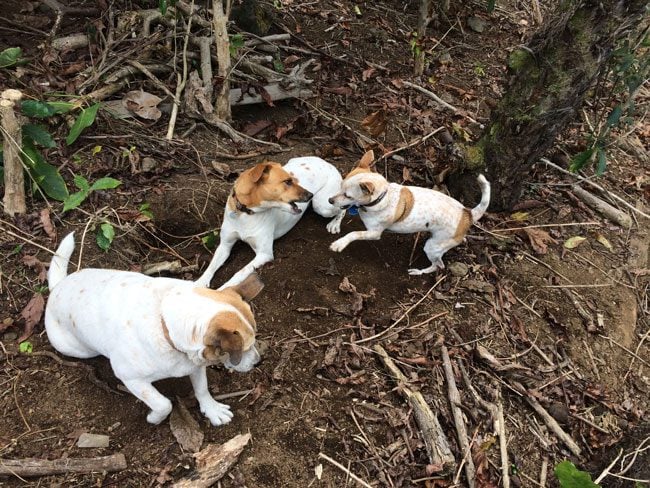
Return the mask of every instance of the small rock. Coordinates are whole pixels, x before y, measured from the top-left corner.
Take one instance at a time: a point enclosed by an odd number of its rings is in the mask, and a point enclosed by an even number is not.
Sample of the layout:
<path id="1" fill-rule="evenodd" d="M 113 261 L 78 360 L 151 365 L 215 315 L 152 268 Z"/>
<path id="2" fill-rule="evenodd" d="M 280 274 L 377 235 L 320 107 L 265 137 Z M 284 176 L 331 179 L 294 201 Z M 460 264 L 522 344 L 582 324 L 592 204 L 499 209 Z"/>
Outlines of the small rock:
<path id="1" fill-rule="evenodd" d="M 496 290 L 494 286 L 490 283 L 478 280 L 466 280 L 460 285 L 471 291 L 488 293 L 492 293 Z"/>
<path id="2" fill-rule="evenodd" d="M 472 16 L 467 19 L 467 23 L 470 28 L 471 29 L 476 32 L 481 33 L 485 30 L 486 24 L 484 20 L 478 17 Z"/>
<path id="3" fill-rule="evenodd" d="M 77 443 L 77 447 L 82 448 L 104 448 L 109 446 L 109 442 L 110 438 L 108 435 L 94 434 L 88 433 L 84 433 L 79 436 Z"/>
<path id="4" fill-rule="evenodd" d="M 452 60 L 451 56 L 448 52 L 444 52 L 439 56 L 438 61 L 441 65 L 446 65 L 451 64 Z"/>
<path id="5" fill-rule="evenodd" d="M 558 402 L 553 402 L 548 409 L 549 414 L 559 423 L 563 425 L 568 424 L 569 420 L 569 412 L 567 406 L 563 404 Z"/>
<path id="6" fill-rule="evenodd" d="M 108 432 L 112 432 L 113 431 L 119 427 L 121 426 L 121 422 L 118 421 L 111 425 L 107 430 Z"/>
<path id="7" fill-rule="evenodd" d="M 142 172 L 149 172 L 155 169 L 158 165 L 157 161 L 153 158 L 149 157 L 145 157 L 141 160 L 141 164 Z"/>
<path id="8" fill-rule="evenodd" d="M 3 336 L 3 340 L 9 342 L 15 341 L 18 337 L 18 335 L 16 332 L 12 331 L 7 331 L 9 332 L 5 332 Z"/>
<path id="9" fill-rule="evenodd" d="M 467 275 L 469 271 L 469 269 L 467 265 L 463 263 L 459 262 L 455 262 L 450 264 L 447 266 L 448 269 L 452 274 L 453 275 L 457 277 L 463 277 Z"/>

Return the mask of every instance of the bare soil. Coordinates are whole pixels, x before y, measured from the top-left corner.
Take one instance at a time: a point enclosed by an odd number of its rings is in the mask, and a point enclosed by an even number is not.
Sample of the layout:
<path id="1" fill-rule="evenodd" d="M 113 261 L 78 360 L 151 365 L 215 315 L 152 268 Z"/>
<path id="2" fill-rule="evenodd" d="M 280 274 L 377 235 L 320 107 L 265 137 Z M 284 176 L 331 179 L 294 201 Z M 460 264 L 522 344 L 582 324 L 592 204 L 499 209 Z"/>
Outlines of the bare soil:
<path id="1" fill-rule="evenodd" d="M 237 434 L 250 432 L 252 441 L 220 485 L 258 487 L 355 486 L 345 473 L 318 458 L 322 451 L 374 486 L 467 486 L 463 478 L 431 466 L 412 411 L 370 347 L 379 342 L 437 413 L 459 464 L 464 455 L 458 446 L 438 347 L 443 337 L 453 361 L 474 460 L 479 468 L 478 487 L 500 486 L 500 457 L 489 414 L 474 400 L 459 371 L 464 364 L 474 386 L 487 401 L 498 386 L 502 393 L 512 474 L 518 486 L 537 486 L 543 461 L 549 464 L 548 486 L 557 486 L 551 473 L 556 463 L 569 458 L 596 478 L 622 449 L 627 456 L 649 439 L 650 383 L 648 365 L 648 225 L 641 217 L 632 230 L 618 228 L 574 199 L 564 178 L 540 167 L 534 171 L 518 214 L 488 214 L 471 231 L 466 242 L 445 255 L 446 271 L 413 278 L 405 270 L 428 264 L 422 249 L 425 236 L 385 234 L 380 241 L 352 243 L 342 254 L 330 253 L 325 220 L 309 211 L 290 233 L 275 243 L 275 260 L 259 272 L 266 288 L 253 302 L 264 350 L 263 361 L 249 374 L 236 374 L 217 367 L 209 369 L 210 388 L 215 395 L 252 389 L 248 395 L 227 399 L 235 414 L 232 423 L 215 429 L 200 415 L 188 378 L 166 380 L 157 385 L 162 393 L 185 404 L 205 434 L 205 442 L 223 443 Z M 51 210 L 58 241 L 49 240 L 37 216 L 47 204 L 34 197 L 27 216 L 1 222 L 16 235 L 0 233 L 0 459 L 86 457 L 124 452 L 129 468 L 113 474 L 63 475 L 32 479 L 0 478 L 1 486 L 166 486 L 194 473 L 194 460 L 177 444 L 167 421 L 155 427 L 146 422 L 147 407 L 122 390 L 105 358 L 57 361 L 42 351 L 54 352 L 40 322 L 30 338 L 34 354 L 18 353 L 23 307 L 42 286 L 36 268 L 24 264 L 26 254 L 47 262 L 51 256 L 25 239 L 53 250 L 66 233 L 75 229 L 83 267 L 141 270 L 147 264 L 176 259 L 193 268 L 177 278 L 196 279 L 211 257 L 200 238 L 219 226 L 224 202 L 237 173 L 263 158 L 286 162 L 291 156 L 320 154 L 346 173 L 363 152 L 342 121 L 363 133 L 359 120 L 383 106 L 389 113 L 388 127 L 380 142 L 389 150 L 444 124 L 456 139 L 479 136 L 480 128 L 444 111 L 423 96 L 399 88 L 394 79 L 412 79 L 408 34 L 415 24 L 416 6 L 399 2 L 286 2 L 281 20 L 301 38 L 325 51 L 313 76 L 318 97 L 306 103 L 286 103 L 235 111 L 237 127 L 268 118 L 274 128 L 255 136 L 272 140 L 276 128 L 292 126 L 280 143 L 290 151 L 244 160 L 225 159 L 216 154 L 241 150 L 210 129 L 200 126 L 183 141 L 163 143 L 166 116 L 153 126 L 121 122 L 103 115 L 75 150 L 85 164 L 74 165 L 69 148 L 51 150 L 49 159 L 71 183 L 73 172 L 92 178 L 111 174 L 124 182 L 118 190 L 94 194 L 79 210 L 61 215 L 59 203 Z M 503 90 L 507 50 L 523 42 L 534 26 L 530 11 L 518 4 L 502 3 L 491 17 L 476 5 L 461 7 L 430 30 L 441 46 L 432 53 L 428 76 L 438 94 L 484 123 Z M 395 181 L 432 187 L 446 167 L 444 145 L 434 138 L 377 167 Z M 648 168 L 619 150 L 609 173 L 598 181 L 646 211 L 649 202 L 642 192 Z M 554 415 L 585 453 L 576 459 L 510 385 L 518 381 Z M 222 283 L 253 257 L 252 251 L 240 242 L 212 283 Z M 101 221 L 111 221 L 118 231 L 110 251 L 102 252 L 95 243 L 95 229 Z M 152 173 L 136 173 L 122 151 L 131 147 L 158 162 Z M 79 449 L 75 442 L 82 431 L 111 435 L 108 449 Z M 650 479 L 648 449 L 638 454 L 625 477 Z M 554 239 L 546 250 L 532 246 L 525 230 L 511 230 L 530 226 Z M 476 350 L 479 344 L 506 366 L 502 372 L 491 368 Z M 570 150 L 585 142 L 572 129 L 557 147 Z M 468 29 L 467 17 L 479 15 L 488 25 L 481 35 Z M 28 54 L 38 56 L 38 36 L 20 38 Z M 574 250 L 561 245 L 572 235 L 588 238 Z M 358 218 L 347 216 L 342 232 L 363 228 Z M 142 203 L 149 203 L 153 220 L 135 218 Z M 602 486 L 633 486 L 632 482 L 607 477 Z M 354 343 L 387 330 L 400 318 L 400 322 L 375 341 Z M 226 174 L 211 167 L 213 161 L 230 165 Z M 98 141 L 105 147 L 97 157 L 88 156 Z M 75 23 L 65 20 L 62 33 L 75 32 Z M 10 45 L 11 35 L 0 29 L 0 40 Z M 192 124 L 180 117 L 178 134 Z M 436 60 L 443 52 L 451 55 L 451 62 Z M 360 5 L 363 17 L 354 16 L 353 5 Z M 376 70 L 364 81 L 363 70 Z M 322 478 L 314 470 L 323 464 Z"/>

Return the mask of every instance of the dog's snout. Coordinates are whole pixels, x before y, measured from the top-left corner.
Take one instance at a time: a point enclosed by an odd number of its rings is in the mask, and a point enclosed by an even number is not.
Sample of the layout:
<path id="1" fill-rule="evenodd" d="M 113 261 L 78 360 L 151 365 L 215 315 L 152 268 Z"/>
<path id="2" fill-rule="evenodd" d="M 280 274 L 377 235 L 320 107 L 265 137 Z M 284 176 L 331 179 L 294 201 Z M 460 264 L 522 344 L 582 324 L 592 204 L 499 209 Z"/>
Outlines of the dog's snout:
<path id="1" fill-rule="evenodd" d="M 328 200 L 328 201 L 332 206 L 334 203 L 334 197 L 330 197 Z"/>
<path id="2" fill-rule="evenodd" d="M 313 193 L 312 193 L 308 191 L 306 193 L 306 198 L 310 200 L 313 198 Z"/>

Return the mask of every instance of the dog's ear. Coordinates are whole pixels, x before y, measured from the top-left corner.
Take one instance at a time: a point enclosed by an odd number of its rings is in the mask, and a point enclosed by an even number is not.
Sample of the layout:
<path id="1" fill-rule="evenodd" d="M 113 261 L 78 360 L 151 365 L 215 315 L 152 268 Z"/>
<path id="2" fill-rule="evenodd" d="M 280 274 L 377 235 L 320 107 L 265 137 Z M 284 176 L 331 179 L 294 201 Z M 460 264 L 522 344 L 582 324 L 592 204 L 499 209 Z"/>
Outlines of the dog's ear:
<path id="1" fill-rule="evenodd" d="M 230 363 L 237 365 L 241 361 L 243 349 L 243 338 L 238 330 L 230 330 L 226 328 L 218 327 L 214 331 L 210 331 L 206 336 L 204 341 L 205 347 L 203 353 L 204 358 L 210 361 L 214 361 L 218 360 L 221 353 L 228 353 Z"/>
<path id="2" fill-rule="evenodd" d="M 268 174 L 272 167 L 273 163 L 269 162 L 264 162 L 257 165 L 250 170 L 249 176 L 251 183 L 257 183 L 262 180 L 264 176 Z"/>
<path id="3" fill-rule="evenodd" d="M 371 166 L 375 159 L 374 152 L 373 150 L 368 150 L 362 157 L 358 164 L 358 167 L 366 169 L 370 169 Z"/>
<path id="4" fill-rule="evenodd" d="M 264 285 L 261 281 L 256 273 L 251 273 L 245 280 L 238 284 L 232 287 L 229 287 L 225 290 L 231 290 L 235 292 L 239 295 L 245 300 L 249 301 L 256 297 L 264 287 Z"/>
<path id="5" fill-rule="evenodd" d="M 367 195 L 372 195 L 375 189 L 375 185 L 371 182 L 360 182 L 359 186 L 363 193 Z"/>

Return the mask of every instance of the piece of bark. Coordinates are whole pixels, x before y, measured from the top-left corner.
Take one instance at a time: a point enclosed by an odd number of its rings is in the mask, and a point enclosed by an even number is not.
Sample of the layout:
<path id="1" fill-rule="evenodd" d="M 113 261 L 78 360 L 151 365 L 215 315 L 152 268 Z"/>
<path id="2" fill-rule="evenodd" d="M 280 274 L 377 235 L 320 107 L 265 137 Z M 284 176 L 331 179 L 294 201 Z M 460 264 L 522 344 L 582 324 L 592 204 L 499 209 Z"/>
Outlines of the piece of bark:
<path id="1" fill-rule="evenodd" d="M 4 183 L 5 192 L 3 201 L 5 214 L 11 215 L 26 213 L 24 174 L 21 153 L 22 130 L 20 118 L 14 112 L 14 104 L 22 98 L 22 93 L 17 90 L 10 89 L 2 92 L 0 100 L 0 123 L 3 135 Z"/>
<path id="2" fill-rule="evenodd" d="M 401 393 L 405 396 L 413 409 L 416 421 L 419 427 L 432 465 L 440 466 L 443 470 L 447 470 L 455 465 L 455 459 L 452 453 L 446 436 L 438 420 L 437 415 L 433 413 L 420 392 L 416 392 L 412 390 L 407 386 L 407 379 L 380 345 L 375 345 L 373 348 L 377 353 L 385 366 L 396 380 L 399 384 Z"/>
<path id="3" fill-rule="evenodd" d="M 250 434 L 241 435 L 241 433 L 225 443 L 221 445 L 213 444 L 209 444 L 202 450 L 194 455 L 196 462 L 196 469 L 197 473 L 174 484 L 173 488 L 206 488 L 211 486 L 224 476 L 225 474 L 236 461 L 243 450 L 251 438 Z"/>
<path id="4" fill-rule="evenodd" d="M 10 475 L 24 477 L 44 476 L 69 473 L 73 472 L 78 473 L 103 472 L 116 472 L 127 468 L 125 456 L 121 453 L 117 453 L 109 456 L 105 456 L 90 458 L 65 458 L 53 460 L 48 460 L 35 458 L 15 459 L 0 459 L 0 475 Z"/>
<path id="5" fill-rule="evenodd" d="M 90 37 L 86 34 L 75 34 L 59 38 L 53 39 L 51 43 L 51 47 L 57 50 L 72 50 L 77 49 L 88 46 L 90 41 Z"/>
<path id="6" fill-rule="evenodd" d="M 577 185 L 576 185 L 571 188 L 574 195 L 591 207 L 613 222 L 623 227 L 628 228 L 632 227 L 632 220 L 630 216 L 624 212 L 621 211 Z"/>

